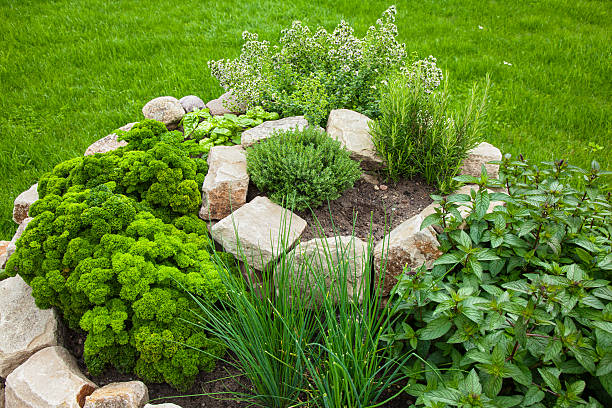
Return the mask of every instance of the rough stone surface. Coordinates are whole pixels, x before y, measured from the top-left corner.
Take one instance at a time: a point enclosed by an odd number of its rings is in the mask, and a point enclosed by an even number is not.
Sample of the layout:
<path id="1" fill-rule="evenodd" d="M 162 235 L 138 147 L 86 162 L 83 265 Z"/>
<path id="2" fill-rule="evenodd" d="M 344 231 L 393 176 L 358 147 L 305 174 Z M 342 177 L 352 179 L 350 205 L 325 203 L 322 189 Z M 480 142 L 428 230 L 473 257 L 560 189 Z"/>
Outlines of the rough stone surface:
<path id="1" fill-rule="evenodd" d="M 118 134 L 112 133 L 98 140 L 92 144 L 88 147 L 84 154 L 86 156 L 93 155 L 97 153 L 104 153 L 115 150 L 123 146 L 127 146 L 127 142 L 123 140 L 118 141 Z"/>
<path id="2" fill-rule="evenodd" d="M 242 113 L 246 111 L 246 106 L 243 104 L 237 102 L 230 92 L 226 92 L 218 98 L 210 101 L 205 105 L 209 110 L 211 115 L 216 116 L 232 113 L 237 114 Z"/>
<path id="3" fill-rule="evenodd" d="M 464 161 L 459 174 L 470 175 L 476 177 L 480 177 L 481 173 L 481 167 L 484 163 L 489 178 L 498 178 L 499 170 L 499 166 L 496 164 L 487 164 L 487 162 L 502 159 L 502 155 L 500 150 L 494 146 L 486 142 L 483 142 L 469 152 L 467 157 Z"/>
<path id="4" fill-rule="evenodd" d="M 442 254 L 438 249 L 438 243 L 432 228 L 420 229 L 423 219 L 421 215 L 417 214 L 394 229 L 374 246 L 374 266 L 376 273 L 376 279 L 379 279 L 381 267 L 384 266 L 385 273 L 383 285 L 382 296 L 388 295 L 397 282 L 397 277 L 402 274 L 406 265 L 411 268 L 420 267 L 424 262 L 428 267 Z"/>
<path id="5" fill-rule="evenodd" d="M 254 199 L 217 223 L 211 229 L 211 233 L 215 241 L 222 245 L 225 251 L 232 253 L 235 257 L 241 260 L 245 259 L 248 264 L 257 270 L 263 271 L 266 267 L 280 255 L 279 244 L 281 235 L 284 226 L 286 238 L 286 244 L 288 248 L 295 243 L 306 227 L 306 221 L 290 211 L 274 203 L 267 198 L 261 196 Z M 241 244 L 239 249 L 238 238 Z"/>
<path id="6" fill-rule="evenodd" d="M 145 118 L 159 121 L 165 124 L 168 129 L 175 129 L 179 122 L 185 114 L 185 110 L 181 104 L 176 98 L 169 96 L 161 96 L 150 101 L 143 107 L 142 112 Z"/>
<path id="7" fill-rule="evenodd" d="M 0 281 L 0 376 L 5 378 L 24 361 L 39 350 L 46 347 L 56 345 L 58 340 L 58 321 L 53 309 L 41 310 L 36 306 L 35 301 L 31 294 L 32 290 L 19 275 Z"/>
<path id="8" fill-rule="evenodd" d="M 322 295 L 321 283 L 325 282 L 325 292 L 337 297 L 341 279 L 346 282 L 346 290 L 349 298 L 354 299 L 354 295 L 361 303 L 364 293 L 364 274 L 367 263 L 367 244 L 358 238 L 349 236 L 323 238 L 316 238 L 297 245 L 292 251 L 295 268 L 290 272 L 294 275 L 290 279 L 307 298 L 311 297 L 315 303 L 319 303 Z M 342 268 L 333 268 L 342 264 Z"/>
<path id="9" fill-rule="evenodd" d="M 206 105 L 203 100 L 198 97 L 194 95 L 183 96 L 179 101 L 186 113 L 191 112 L 195 110 L 200 110 L 206 107 Z"/>
<path id="10" fill-rule="evenodd" d="M 3 268 L 8 258 L 7 251 L 10 241 L 0 241 L 0 269 Z"/>
<path id="11" fill-rule="evenodd" d="M 246 200 L 249 182 L 249 176 L 247 172 L 246 155 L 244 149 L 238 144 L 237 146 L 215 146 L 210 149 L 207 161 L 208 161 L 209 169 L 203 184 L 202 206 L 199 214 L 202 219 L 209 220 L 217 220 L 226 217 L 233 211 L 245 204 Z"/>
<path id="12" fill-rule="evenodd" d="M 328 119 L 326 132 L 333 138 L 341 142 L 344 147 L 351 152 L 351 156 L 355 159 L 362 161 L 362 166 L 366 168 L 376 169 L 382 167 L 382 160 L 377 154 L 369 130 L 368 124 L 370 120 L 367 116 L 351 110 L 343 109 L 337 109 L 331 111 Z"/>
<path id="13" fill-rule="evenodd" d="M 21 236 L 25 230 L 27 226 L 33 219 L 29 217 L 22 221 L 14 235 L 8 245 L 6 249 L 6 262 L 16 250 L 16 242 Z M 2 268 L 5 265 L 0 265 Z"/>
<path id="14" fill-rule="evenodd" d="M 265 139 L 271 136 L 274 131 L 296 129 L 301 130 L 308 127 L 308 121 L 302 116 L 293 116 L 277 120 L 267 121 L 242 133 L 241 139 L 241 143 L 244 148 L 248 147 Z"/>
<path id="15" fill-rule="evenodd" d="M 84 408 L 142 408 L 149 399 L 148 390 L 145 384 L 139 381 L 132 381 L 128 382 L 112 383 L 96 390 L 90 395 L 86 397 Z"/>
<path id="16" fill-rule="evenodd" d="M 37 189 L 38 184 L 36 183 L 27 190 L 23 192 L 14 200 L 13 217 L 14 223 L 21 224 L 24 219 L 28 217 L 29 207 L 39 198 L 38 194 Z"/>
<path id="17" fill-rule="evenodd" d="M 146 408 L 181 408 L 180 406 L 172 403 L 164 403 L 162 404 L 147 404 L 143 407 Z"/>
<path id="18" fill-rule="evenodd" d="M 6 379 L 5 402 L 7 408 L 17 407 L 22 408 L 81 408 L 85 402 L 85 398 L 98 387 L 86 378 L 80 371 L 75 358 L 64 348 L 60 346 L 53 346 L 41 350 L 32 356 L 23 364 L 13 371 Z"/>

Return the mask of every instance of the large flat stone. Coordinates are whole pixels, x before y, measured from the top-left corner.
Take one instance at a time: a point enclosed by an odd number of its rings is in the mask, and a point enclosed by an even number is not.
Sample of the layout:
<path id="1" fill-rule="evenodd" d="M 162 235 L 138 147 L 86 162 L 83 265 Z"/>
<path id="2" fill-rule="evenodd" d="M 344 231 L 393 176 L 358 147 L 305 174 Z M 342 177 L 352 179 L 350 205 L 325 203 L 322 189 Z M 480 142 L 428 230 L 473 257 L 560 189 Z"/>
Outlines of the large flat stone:
<path id="1" fill-rule="evenodd" d="M 468 156 L 464 161 L 459 174 L 467 175 L 471 175 L 475 177 L 481 177 L 481 167 L 484 163 L 489 179 L 498 178 L 499 172 L 499 165 L 495 164 L 487 164 L 491 161 L 497 161 L 502 159 L 501 151 L 496 147 L 486 142 L 482 142 L 475 148 L 469 151 Z"/>
<path id="2" fill-rule="evenodd" d="M 215 241 L 222 245 L 225 251 L 232 253 L 237 259 L 244 260 L 249 265 L 257 270 L 263 271 L 272 262 L 280 256 L 281 244 L 281 235 L 285 236 L 285 249 L 292 247 L 306 227 L 306 221 L 290 211 L 272 202 L 266 197 L 257 197 L 217 223 L 211 229 L 211 233 Z"/>
<path id="3" fill-rule="evenodd" d="M 98 140 L 92 144 L 88 147 L 84 154 L 86 156 L 93 155 L 97 153 L 104 153 L 115 150 L 128 144 L 127 142 L 123 140 L 119 141 L 117 133 L 112 133 Z M 117 129 L 126 132 L 130 130 L 138 122 L 131 122 Z"/>
<path id="4" fill-rule="evenodd" d="M 233 211 L 245 204 L 246 200 L 249 182 L 249 176 L 247 172 L 246 154 L 241 145 L 235 146 L 214 146 L 209 150 L 208 161 L 209 169 L 203 184 L 202 205 L 199 216 L 205 220 L 217 220 L 226 217 Z"/>
<path id="5" fill-rule="evenodd" d="M 299 244 L 294 248 L 289 256 L 293 261 L 294 268 L 290 272 L 289 281 L 294 289 L 298 289 L 307 300 L 319 304 L 322 298 L 329 294 L 337 298 L 340 294 L 339 290 L 345 290 L 349 298 L 362 302 L 365 288 L 364 276 L 368 262 L 368 245 L 358 238 L 349 236 L 318 238 Z M 278 277 L 275 277 L 278 287 Z"/>
<path id="6" fill-rule="evenodd" d="M 84 408 L 141 408 L 145 405 L 149 398 L 148 394 L 148 390 L 145 384 L 139 381 L 131 381 L 127 382 L 111 383 L 95 390 L 92 394 L 86 397 Z"/>
<path id="7" fill-rule="evenodd" d="M 381 167 L 383 162 L 377 153 L 369 131 L 369 125 L 370 119 L 366 116 L 360 113 L 346 109 L 337 109 L 331 111 L 328 119 L 326 131 L 331 137 L 337 140 L 351 153 L 351 157 L 362 162 L 363 168 L 375 169 Z"/>
<path id="8" fill-rule="evenodd" d="M 32 290 L 19 275 L 0 281 L 0 376 L 5 378 L 17 367 L 35 353 L 43 348 L 56 345 L 58 341 L 58 322 L 54 309 L 41 310 L 36 306 L 35 301 L 31 294 Z"/>
<path id="9" fill-rule="evenodd" d="M 242 133 L 241 139 L 241 143 L 244 148 L 246 148 L 252 145 L 270 137 L 274 132 L 292 130 L 292 129 L 301 130 L 309 126 L 307 120 L 302 116 L 293 116 L 275 120 L 267 121 Z"/>
<path id="10" fill-rule="evenodd" d="M 6 379 L 5 402 L 7 408 L 82 408 L 85 402 L 85 398 L 93 392 L 97 387 L 94 383 L 89 380 L 80 372 L 75 358 L 64 348 L 60 346 L 54 346 L 40 350 L 11 373 Z"/>
<path id="11" fill-rule="evenodd" d="M 38 194 L 37 189 L 38 184 L 36 183 L 27 190 L 18 195 L 14 201 L 13 216 L 14 223 L 21 224 L 24 219 L 28 217 L 29 207 L 39 198 Z"/>
<path id="12" fill-rule="evenodd" d="M 179 101 L 179 100 L 171 96 L 161 96 L 150 101 L 143 107 L 142 112 L 145 118 L 156 120 L 165 124 L 168 129 L 171 130 L 176 129 L 179 122 L 185 114 L 185 110 Z"/>
<path id="13" fill-rule="evenodd" d="M 376 280 L 383 280 L 382 291 L 383 296 L 388 295 L 397 282 L 397 277 L 403 274 L 406 267 L 417 268 L 425 263 L 429 269 L 441 253 L 438 249 L 438 243 L 433 229 L 429 227 L 422 230 L 420 228 L 423 219 L 421 215 L 416 215 L 404 222 L 394 229 L 374 246 L 374 264 Z M 384 270 L 384 277 L 380 274 Z"/>

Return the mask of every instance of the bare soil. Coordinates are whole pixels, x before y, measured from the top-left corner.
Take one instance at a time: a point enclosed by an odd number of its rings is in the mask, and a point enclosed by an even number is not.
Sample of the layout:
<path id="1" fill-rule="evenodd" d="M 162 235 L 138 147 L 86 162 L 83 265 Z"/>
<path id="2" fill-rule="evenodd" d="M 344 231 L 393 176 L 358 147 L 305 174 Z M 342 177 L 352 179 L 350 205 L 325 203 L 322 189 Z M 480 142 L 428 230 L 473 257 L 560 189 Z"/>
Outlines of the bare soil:
<path id="1" fill-rule="evenodd" d="M 384 184 L 370 176 L 356 182 L 354 187 L 348 190 L 338 199 L 311 211 L 296 212 L 309 224 L 302 236 L 302 240 L 308 240 L 320 236 L 320 231 L 327 237 L 338 235 L 354 235 L 366 241 L 371 235 L 374 243 L 382 238 L 385 234 L 419 212 L 432 202 L 429 196 L 435 190 L 421 180 L 403 180 L 398 183 Z M 147 384 L 152 404 L 174 403 L 184 408 L 240 408 L 250 404 L 229 400 L 223 400 L 202 394 L 224 393 L 229 399 L 232 393 L 244 392 L 250 384 L 231 363 L 219 361 L 215 369 L 209 373 L 200 373 L 191 389 L 186 392 L 179 392 L 166 384 Z M 102 375 L 93 376 L 88 372 L 83 360 L 83 345 L 86 335 L 65 328 L 63 333 L 64 345 L 77 359 L 80 368 L 84 374 L 100 387 L 113 382 L 140 380 L 133 374 L 123 374 L 114 369 L 107 369 Z M 404 407 L 410 404 L 412 400 L 406 393 L 383 406 L 389 408 Z M 261 194 L 252 183 L 249 187 L 248 201 Z M 381 401 L 393 396 L 402 386 L 397 385 L 382 396 Z M 224 360 L 232 361 L 232 354 L 224 356 Z"/>

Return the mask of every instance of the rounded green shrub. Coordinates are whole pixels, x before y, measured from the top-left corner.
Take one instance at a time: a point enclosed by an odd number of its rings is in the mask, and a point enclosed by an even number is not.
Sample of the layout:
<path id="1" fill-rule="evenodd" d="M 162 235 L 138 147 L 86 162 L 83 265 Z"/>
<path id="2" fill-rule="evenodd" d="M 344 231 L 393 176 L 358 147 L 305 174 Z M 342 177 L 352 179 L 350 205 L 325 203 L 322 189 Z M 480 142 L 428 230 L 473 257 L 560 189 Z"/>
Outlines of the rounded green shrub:
<path id="1" fill-rule="evenodd" d="M 210 370 L 224 350 L 222 345 L 188 322 L 194 320 L 193 314 L 196 304 L 187 291 L 208 300 L 215 300 L 224 293 L 224 287 L 210 255 L 211 242 L 204 232 L 205 224 L 192 214 L 176 218 L 174 225 L 165 223 L 147 211 L 147 207 L 125 196 L 113 193 L 114 182 L 91 189 L 74 188 L 62 196 L 49 194 L 32 205 L 30 213 L 34 218 L 17 243 L 17 250 L 6 266 L 10 274 L 19 274 L 32 288 L 36 304 L 43 309 L 54 307 L 59 310 L 70 327 L 87 332 L 83 356 L 90 372 L 98 375 L 109 364 L 125 372 L 133 371 L 147 382 L 166 382 L 179 389 L 188 387 L 200 370 Z"/>
<path id="2" fill-rule="evenodd" d="M 272 201 L 280 204 L 285 203 L 297 210 L 317 207 L 326 201 L 338 198 L 343 191 L 351 187 L 360 175 L 359 164 L 351 159 L 348 151 L 342 148 L 339 142 L 332 139 L 324 132 L 310 128 L 299 131 L 294 130 L 277 132 L 271 137 L 247 149 L 247 171 L 258 189 L 266 193 Z"/>

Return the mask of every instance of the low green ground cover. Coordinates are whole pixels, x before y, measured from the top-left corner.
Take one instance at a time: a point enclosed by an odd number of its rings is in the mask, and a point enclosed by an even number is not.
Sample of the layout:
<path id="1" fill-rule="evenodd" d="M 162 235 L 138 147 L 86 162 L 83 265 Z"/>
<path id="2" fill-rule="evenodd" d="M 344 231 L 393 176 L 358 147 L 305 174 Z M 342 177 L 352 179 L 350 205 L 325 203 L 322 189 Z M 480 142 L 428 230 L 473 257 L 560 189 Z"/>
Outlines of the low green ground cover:
<path id="1" fill-rule="evenodd" d="M 362 36 L 375 17 L 389 6 L 389 2 L 318 2 L 315 8 L 310 2 L 243 2 L 239 8 L 230 3 L 166 2 L 119 1 L 110 3 L 96 0 L 85 3 L 76 1 L 40 2 L 3 2 L 0 6 L 0 107 L 3 113 L 0 118 L 0 238 L 9 240 L 16 227 L 10 218 L 13 199 L 59 162 L 82 153 L 89 144 L 118 127 L 141 118 L 140 109 L 149 100 L 158 96 L 195 94 L 205 99 L 216 97 L 222 92 L 206 65 L 208 60 L 238 56 L 243 29 L 259 33 L 262 39 L 277 40 L 280 29 L 298 19 L 311 26 L 319 24 L 331 30 L 344 17 Z M 399 39 L 422 56 L 434 55 L 443 69 L 450 71 L 453 95 L 466 96 L 473 83 L 491 74 L 490 107 L 491 126 L 485 138 L 505 151 L 515 154 L 526 152 L 535 160 L 567 157 L 572 162 L 586 167 L 594 154 L 604 169 L 611 167 L 610 143 L 612 132 L 612 95 L 610 54 L 612 9 L 607 1 L 556 1 L 533 2 L 469 1 L 429 2 L 411 1 L 398 4 Z M 589 141 L 603 148 L 589 147 Z"/>

